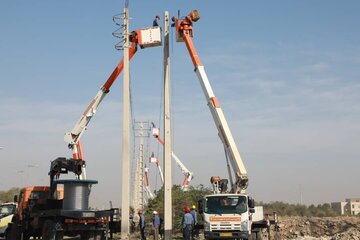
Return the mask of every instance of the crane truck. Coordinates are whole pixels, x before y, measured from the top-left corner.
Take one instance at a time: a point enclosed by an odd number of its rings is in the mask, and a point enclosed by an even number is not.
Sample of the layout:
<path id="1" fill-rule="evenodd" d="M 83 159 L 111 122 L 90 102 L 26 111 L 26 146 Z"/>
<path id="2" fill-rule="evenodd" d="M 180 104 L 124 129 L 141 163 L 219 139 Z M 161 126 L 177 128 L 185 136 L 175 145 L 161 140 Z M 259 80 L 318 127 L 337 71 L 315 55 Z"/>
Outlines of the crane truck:
<path id="1" fill-rule="evenodd" d="M 89 196 L 92 185 L 96 184 L 97 180 L 64 179 L 60 179 L 61 175 L 71 172 L 79 176 L 85 163 L 83 160 L 75 159 L 57 158 L 51 162 L 49 174 L 50 178 L 50 182 L 49 186 L 38 186 L 26 187 L 20 190 L 20 194 L 14 198 L 18 205 L 11 222 L 8 226 L 6 237 L 7 240 L 27 240 L 33 237 L 34 239 L 40 237 L 44 240 L 48 240 L 61 239 L 65 236 L 73 237 L 79 235 L 83 240 L 96 239 L 100 240 L 111 236 L 113 232 L 119 231 L 120 227 L 120 222 L 114 222 L 120 210 L 114 208 L 103 210 L 92 210 L 89 206 Z"/>
<path id="2" fill-rule="evenodd" d="M 195 68 L 195 72 L 200 83 L 213 119 L 218 131 L 218 134 L 224 146 L 227 163 L 227 168 L 229 175 L 231 188 L 228 191 L 228 179 L 222 179 L 218 176 L 211 177 L 210 180 L 214 190 L 213 194 L 204 196 L 199 202 L 199 213 L 202 214 L 204 222 L 204 233 L 205 239 L 241 239 L 245 240 L 252 239 L 261 239 L 260 233 L 257 229 L 262 227 L 266 227 L 266 221 L 262 222 L 262 219 L 255 219 L 255 203 L 254 199 L 247 195 L 245 191 L 248 186 L 248 174 L 233 137 L 218 100 L 213 91 L 205 71 L 204 67 L 201 62 L 191 38 L 193 37 L 193 23 L 200 19 L 200 15 L 197 10 L 193 10 L 186 16 L 182 18 L 171 17 L 173 22 L 172 26 L 176 28 L 176 42 L 185 42 L 190 57 Z M 231 176 L 234 175 L 234 180 Z"/>

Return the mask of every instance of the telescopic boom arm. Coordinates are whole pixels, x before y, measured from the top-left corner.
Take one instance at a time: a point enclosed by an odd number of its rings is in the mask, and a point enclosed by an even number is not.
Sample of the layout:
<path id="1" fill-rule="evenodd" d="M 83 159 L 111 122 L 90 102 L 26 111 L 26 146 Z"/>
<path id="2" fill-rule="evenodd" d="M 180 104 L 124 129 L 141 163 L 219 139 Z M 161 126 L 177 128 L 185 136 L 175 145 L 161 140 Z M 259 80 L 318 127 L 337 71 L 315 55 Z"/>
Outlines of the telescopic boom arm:
<path id="1" fill-rule="evenodd" d="M 150 163 L 155 163 L 158 169 L 160 177 L 162 183 L 164 183 L 164 178 L 162 170 L 160 164 L 159 158 L 157 158 L 153 155 L 155 154 L 153 152 L 149 160 Z"/>
<path id="2" fill-rule="evenodd" d="M 190 183 L 193 178 L 193 172 L 190 171 L 180 160 L 175 154 L 173 151 L 171 154 L 179 168 L 180 168 L 184 176 L 184 179 L 181 187 L 183 191 L 187 191 L 189 187 Z M 158 141 L 161 145 L 164 145 L 164 142 L 161 137 L 160 134 L 159 128 L 156 128 L 154 123 L 152 123 L 152 134 Z"/>
<path id="3" fill-rule="evenodd" d="M 231 187 L 231 192 L 235 193 L 242 192 L 248 187 L 248 177 L 247 172 L 228 125 L 218 100 L 214 94 L 206 74 L 204 67 L 201 63 L 191 38 L 193 37 L 193 23 L 200 19 L 199 11 L 193 10 L 183 19 L 177 19 L 173 17 L 172 19 L 176 27 L 177 41 L 180 42 L 185 42 L 187 48 L 190 56 L 195 68 L 196 73 L 207 101 L 208 105 L 218 131 L 219 136 L 223 143 L 227 155 L 230 160 L 235 176 L 235 181 Z"/>
<path id="4" fill-rule="evenodd" d="M 109 92 L 112 85 L 115 81 L 123 69 L 124 62 L 122 59 L 104 84 L 85 110 L 82 114 L 80 118 L 76 123 L 71 132 L 66 133 L 64 137 L 65 142 L 67 142 L 70 149 L 72 149 L 74 159 L 83 159 L 83 155 L 81 146 L 80 141 L 81 136 L 87 128 L 90 121 L 95 114 L 101 102 L 106 95 Z M 135 54 L 137 50 L 137 41 L 133 41 L 129 53 L 129 59 L 131 59 Z"/>
<path id="5" fill-rule="evenodd" d="M 154 196 L 150 189 L 149 181 L 148 176 L 149 168 L 145 167 L 144 169 L 145 177 L 145 188 L 147 195 L 148 199 L 153 199 L 154 197 Z"/>
<path id="6" fill-rule="evenodd" d="M 83 153 L 80 141 L 81 136 L 87 128 L 90 121 L 95 114 L 101 102 L 106 95 L 110 90 L 111 87 L 118 77 L 123 69 L 124 65 L 124 60 L 122 59 L 107 80 L 82 114 L 80 118 L 76 123 L 71 132 L 66 133 L 64 137 L 65 142 L 67 142 L 70 149 L 72 149 L 73 157 L 75 159 L 84 159 Z M 137 51 L 138 44 L 142 48 L 161 46 L 161 27 L 152 27 L 150 28 L 139 29 L 132 32 L 130 36 L 131 46 L 129 50 L 129 61 L 134 56 Z M 82 178 L 86 178 L 85 167 L 82 173 Z"/>

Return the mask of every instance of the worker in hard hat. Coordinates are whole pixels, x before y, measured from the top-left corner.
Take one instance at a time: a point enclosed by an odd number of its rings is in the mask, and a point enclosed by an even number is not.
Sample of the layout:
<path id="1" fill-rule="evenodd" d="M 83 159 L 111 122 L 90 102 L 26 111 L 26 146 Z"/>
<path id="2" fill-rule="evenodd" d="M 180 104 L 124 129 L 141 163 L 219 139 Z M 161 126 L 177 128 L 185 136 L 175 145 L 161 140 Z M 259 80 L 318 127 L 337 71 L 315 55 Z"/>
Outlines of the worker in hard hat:
<path id="1" fill-rule="evenodd" d="M 153 27 L 159 26 L 158 20 L 160 20 L 160 16 L 157 15 L 154 20 L 153 23 Z"/>
<path id="2" fill-rule="evenodd" d="M 182 221 L 183 239 L 186 240 L 191 240 L 191 233 L 194 223 L 194 219 L 192 215 L 190 213 L 190 207 L 186 206 L 184 208 L 184 213 L 185 211 Z"/>
<path id="3" fill-rule="evenodd" d="M 160 229 L 161 224 L 161 220 L 158 212 L 157 211 L 153 211 L 153 217 L 152 219 L 154 231 L 154 238 L 155 240 L 159 239 Z"/>
<path id="4" fill-rule="evenodd" d="M 145 233 L 145 227 L 146 225 L 145 218 L 141 210 L 139 210 L 138 213 L 140 219 L 139 220 L 139 225 L 141 236 L 141 240 L 146 240 Z"/>
<path id="5" fill-rule="evenodd" d="M 197 230 L 196 226 L 198 222 L 197 219 L 197 215 L 196 206 L 194 203 L 191 208 L 190 214 L 191 214 L 194 220 L 194 225 L 192 229 L 192 236 L 193 238 L 198 237 L 198 228 Z"/>

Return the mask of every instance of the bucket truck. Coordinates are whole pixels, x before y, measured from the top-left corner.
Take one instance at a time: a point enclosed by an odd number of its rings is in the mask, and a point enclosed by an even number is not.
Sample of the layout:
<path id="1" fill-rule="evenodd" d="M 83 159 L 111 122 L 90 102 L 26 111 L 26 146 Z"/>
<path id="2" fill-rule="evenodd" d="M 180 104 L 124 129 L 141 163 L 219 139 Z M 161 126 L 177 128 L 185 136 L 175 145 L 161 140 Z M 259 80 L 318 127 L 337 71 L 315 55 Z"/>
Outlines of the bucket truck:
<path id="1" fill-rule="evenodd" d="M 72 155 L 73 159 L 84 159 L 83 153 L 80 141 L 81 136 L 87 128 L 90 121 L 95 114 L 101 102 L 106 95 L 109 92 L 112 85 L 115 81 L 123 69 L 124 62 L 122 59 L 104 84 L 82 114 L 80 118 L 76 123 L 71 132 L 67 132 L 64 137 L 65 142 L 67 142 L 69 147 L 72 151 Z M 137 30 L 132 32 L 130 36 L 131 46 L 129 50 L 129 60 L 133 57 L 137 51 L 137 47 L 144 48 L 159 46 L 162 44 L 161 39 L 161 27 L 151 27 Z M 85 165 L 83 167 L 82 174 L 79 178 L 86 179 Z"/>
<path id="2" fill-rule="evenodd" d="M 227 188 L 228 180 L 213 175 L 210 180 L 214 190 L 213 194 L 204 196 L 199 202 L 199 212 L 203 214 L 205 239 L 254 239 L 254 233 L 256 239 L 261 239 L 253 227 L 254 220 L 263 220 L 251 218 L 255 211 L 255 203 L 253 199 L 245 193 L 248 183 L 248 175 L 233 137 L 217 98 L 212 89 L 204 68 L 197 53 L 191 38 L 193 37 L 193 23 L 200 19 L 200 15 L 197 10 L 193 10 L 185 18 L 172 18 L 173 23 L 172 26 L 176 28 L 176 38 L 177 42 L 185 42 L 189 54 L 195 69 L 196 74 L 200 83 L 213 119 L 218 131 L 218 134 L 224 146 L 226 159 L 231 163 L 233 174 L 231 174 L 231 169 L 228 163 L 228 167 L 231 187 L 229 192 Z M 235 175 L 233 180 L 232 175 Z"/>
<path id="3" fill-rule="evenodd" d="M 188 191 L 189 189 L 189 185 L 191 181 L 193 178 L 193 172 L 190 171 L 181 161 L 175 154 L 173 151 L 171 154 L 173 159 L 174 159 L 176 164 L 180 169 L 184 176 L 184 178 L 181 189 L 184 191 Z M 164 145 L 164 142 L 160 135 L 160 130 L 158 127 L 157 129 L 155 125 L 152 121 L 152 134 L 157 140 L 161 145 Z M 157 165 L 159 164 L 157 159 Z M 158 170 L 161 171 L 161 169 Z"/>

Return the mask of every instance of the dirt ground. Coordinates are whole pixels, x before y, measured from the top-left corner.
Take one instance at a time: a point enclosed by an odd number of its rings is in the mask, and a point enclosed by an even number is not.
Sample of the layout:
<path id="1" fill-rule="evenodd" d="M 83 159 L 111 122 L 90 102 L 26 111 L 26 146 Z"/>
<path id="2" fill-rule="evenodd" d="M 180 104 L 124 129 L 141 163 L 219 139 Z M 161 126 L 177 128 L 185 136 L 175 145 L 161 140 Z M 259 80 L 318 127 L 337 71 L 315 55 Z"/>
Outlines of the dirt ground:
<path id="1" fill-rule="evenodd" d="M 341 217 L 326 217 L 322 218 L 318 217 L 279 217 L 279 232 L 275 235 L 274 227 L 271 228 L 270 240 L 275 240 L 360 240 L 360 217 L 350 217 L 345 216 Z M 268 240 L 269 238 L 265 228 L 263 231 L 263 240 Z M 173 239 L 182 239 L 181 234 L 173 237 Z M 131 239 L 140 239 L 134 234 Z M 201 233 L 198 240 L 204 239 Z M 150 235 L 147 239 L 154 239 Z"/>
<path id="2" fill-rule="evenodd" d="M 360 217 L 350 217 L 344 216 L 342 217 L 326 217 L 322 218 L 316 217 L 279 217 L 279 234 L 281 240 L 288 240 L 292 239 L 295 240 L 360 240 Z M 268 239 L 266 232 L 263 235 L 263 239 Z M 270 239 L 275 239 L 274 236 Z"/>
<path id="3" fill-rule="evenodd" d="M 271 240 L 360 240 L 360 217 L 347 217 L 326 217 L 322 218 L 316 217 L 279 217 L 279 229 L 278 238 L 275 238 L 274 230 L 272 227 L 271 236 Z M 263 240 L 267 240 L 268 236 L 265 229 L 263 232 Z M 139 239 L 138 234 L 133 234 L 130 239 Z M 180 234 L 172 239 L 182 239 Z M 203 236 L 201 233 L 199 240 L 203 240 Z M 154 239 L 150 235 L 147 239 Z M 119 239 L 119 236 L 115 236 L 115 239 Z"/>

